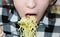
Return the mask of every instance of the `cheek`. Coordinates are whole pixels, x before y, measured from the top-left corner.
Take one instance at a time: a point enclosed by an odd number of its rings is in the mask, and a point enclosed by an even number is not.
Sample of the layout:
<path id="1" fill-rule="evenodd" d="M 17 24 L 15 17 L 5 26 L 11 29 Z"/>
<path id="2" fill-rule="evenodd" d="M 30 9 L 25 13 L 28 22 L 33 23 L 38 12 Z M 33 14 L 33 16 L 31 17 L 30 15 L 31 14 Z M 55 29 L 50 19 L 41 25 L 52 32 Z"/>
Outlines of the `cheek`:
<path id="1" fill-rule="evenodd" d="M 42 17 L 47 7 L 48 7 L 49 1 L 43 2 L 45 1 L 41 1 L 39 0 L 37 4 L 38 11 L 38 15 L 37 20 L 39 21 Z M 40 1 L 40 2 L 39 3 L 39 1 Z"/>
<path id="2" fill-rule="evenodd" d="M 19 15 L 19 16 L 23 16 L 25 14 L 23 13 L 25 1 L 21 0 L 20 1 L 18 0 L 14 0 L 14 4 L 17 11 Z"/>
<path id="3" fill-rule="evenodd" d="M 38 4 L 40 8 L 44 8 L 49 4 L 49 0 L 37 0 L 37 6 Z"/>
<path id="4" fill-rule="evenodd" d="M 14 0 L 14 4 L 16 9 L 19 11 L 23 9 L 25 4 L 25 0 Z"/>
<path id="5" fill-rule="evenodd" d="M 37 4 L 38 4 L 37 8 L 38 7 L 39 14 L 40 14 L 44 13 L 47 8 L 49 4 L 49 1 L 45 1 L 44 3 L 44 1 L 40 1 L 39 3 L 39 0 Z"/>

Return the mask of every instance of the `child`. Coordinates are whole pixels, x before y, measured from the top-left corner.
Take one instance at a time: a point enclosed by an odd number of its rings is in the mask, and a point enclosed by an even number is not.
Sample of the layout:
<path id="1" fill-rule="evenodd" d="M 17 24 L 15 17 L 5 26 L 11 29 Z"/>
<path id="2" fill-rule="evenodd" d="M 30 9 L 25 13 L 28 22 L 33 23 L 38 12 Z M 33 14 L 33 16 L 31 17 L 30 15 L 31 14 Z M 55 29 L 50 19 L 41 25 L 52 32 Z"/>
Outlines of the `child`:
<path id="1" fill-rule="evenodd" d="M 60 26 L 55 26 L 56 18 L 55 14 L 51 14 L 50 11 L 52 5 L 53 6 L 56 3 L 56 0 L 13 0 L 13 3 L 14 3 L 14 7 L 12 7 L 11 6 L 6 9 L 6 5 L 3 6 L 4 8 L 3 9 L 4 11 L 1 12 L 0 15 L 2 16 L 1 18 L 0 21 L 3 21 L 1 22 L 1 26 L 4 26 L 2 27 L 4 32 L 4 35 L 3 35 L 4 37 L 19 37 L 19 32 L 18 32 L 18 29 L 19 28 L 18 25 L 16 23 L 18 22 L 18 20 L 20 20 L 20 18 L 22 18 L 22 17 L 29 17 L 29 16 L 34 16 L 37 19 L 37 23 L 38 23 L 38 29 L 37 30 L 38 32 L 36 33 L 36 37 L 59 37 L 60 35 L 59 35 L 60 33 L 57 33 L 60 32 L 59 29 L 56 30 L 56 28 L 60 27 Z M 16 11 L 14 10 L 14 7 L 15 7 Z M 0 10 L 2 10 L 2 8 L 0 8 Z M 9 10 L 11 8 L 11 10 Z M 5 13 L 5 12 L 7 12 Z M 45 14 L 47 14 L 45 15 Z M 51 17 L 51 16 L 53 16 Z M 8 10 L 9 10 L 9 11 Z M 20 17 L 20 18 L 19 18 Z M 2 19 L 2 20 L 1 20 Z"/>

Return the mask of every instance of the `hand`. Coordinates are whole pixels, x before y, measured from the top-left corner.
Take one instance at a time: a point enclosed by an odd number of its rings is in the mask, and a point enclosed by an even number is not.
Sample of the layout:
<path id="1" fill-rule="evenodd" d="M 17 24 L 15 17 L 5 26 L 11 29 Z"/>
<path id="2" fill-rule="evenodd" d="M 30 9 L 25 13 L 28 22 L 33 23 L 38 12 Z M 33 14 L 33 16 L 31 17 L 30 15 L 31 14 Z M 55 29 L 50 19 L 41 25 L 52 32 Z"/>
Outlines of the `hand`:
<path id="1" fill-rule="evenodd" d="M 3 31 L 0 27 L 0 37 L 3 37 Z"/>

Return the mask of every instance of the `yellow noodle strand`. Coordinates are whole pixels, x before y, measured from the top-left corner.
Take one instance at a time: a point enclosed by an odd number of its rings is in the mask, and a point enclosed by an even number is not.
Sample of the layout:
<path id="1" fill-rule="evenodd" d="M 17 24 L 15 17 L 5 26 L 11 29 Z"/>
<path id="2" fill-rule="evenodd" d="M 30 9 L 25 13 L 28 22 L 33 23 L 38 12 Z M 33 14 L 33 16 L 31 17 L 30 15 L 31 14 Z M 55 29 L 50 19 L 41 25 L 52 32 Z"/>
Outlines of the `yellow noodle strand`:
<path id="1" fill-rule="evenodd" d="M 36 37 L 37 25 L 37 24 L 36 20 L 34 16 L 31 16 L 28 18 L 23 17 L 18 23 L 18 25 L 21 27 L 19 29 L 20 33 L 20 37 Z"/>

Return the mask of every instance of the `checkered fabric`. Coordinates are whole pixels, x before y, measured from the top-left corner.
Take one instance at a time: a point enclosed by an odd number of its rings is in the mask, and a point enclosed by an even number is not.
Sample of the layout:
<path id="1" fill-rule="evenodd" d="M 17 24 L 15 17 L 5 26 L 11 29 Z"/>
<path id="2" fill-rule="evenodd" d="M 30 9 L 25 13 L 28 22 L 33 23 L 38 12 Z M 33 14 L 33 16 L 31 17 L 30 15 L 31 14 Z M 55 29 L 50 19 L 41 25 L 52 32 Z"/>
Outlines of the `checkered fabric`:
<path id="1" fill-rule="evenodd" d="M 12 6 L 7 6 L 9 5 L 5 2 L 1 2 L 5 0 L 0 0 L 0 28 L 2 26 L 4 33 L 3 37 L 19 37 L 19 33 L 20 34 L 18 30 L 19 26 L 18 27 L 17 23 L 20 18 L 18 15 L 18 13 L 13 9 L 15 8 L 10 9 L 11 7 Z M 60 37 L 60 15 L 53 13 L 49 13 L 49 12 L 45 14 L 43 18 L 39 23 L 36 35 L 36 37 Z M 5 1 L 9 2 L 7 0 Z"/>

